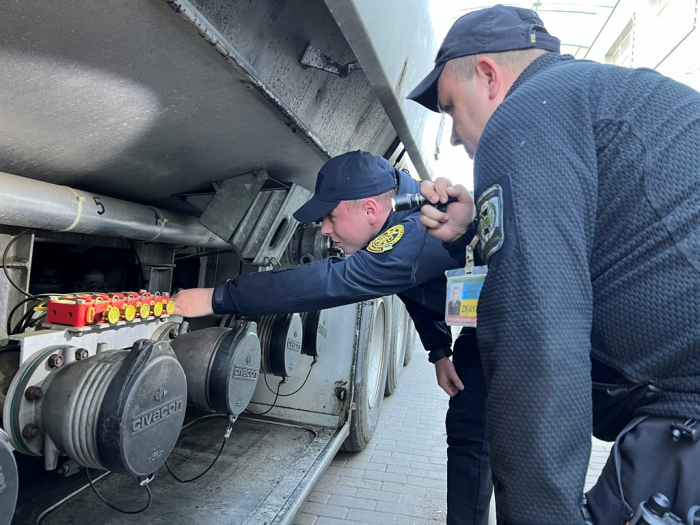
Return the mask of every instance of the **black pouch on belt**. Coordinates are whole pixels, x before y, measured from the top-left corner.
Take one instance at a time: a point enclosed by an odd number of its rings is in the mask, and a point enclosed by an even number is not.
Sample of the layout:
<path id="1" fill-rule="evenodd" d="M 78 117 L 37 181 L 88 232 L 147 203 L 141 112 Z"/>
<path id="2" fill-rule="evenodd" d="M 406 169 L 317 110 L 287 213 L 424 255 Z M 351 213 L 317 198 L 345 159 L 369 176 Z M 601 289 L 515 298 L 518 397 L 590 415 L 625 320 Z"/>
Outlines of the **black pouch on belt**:
<path id="1" fill-rule="evenodd" d="M 614 441 L 618 435 L 630 422 L 634 417 L 634 411 L 639 407 L 650 403 L 659 389 L 654 386 L 653 382 L 641 383 L 632 383 L 617 370 L 591 357 L 592 365 L 591 371 L 593 386 L 592 394 L 593 414 L 593 434 L 596 438 L 606 441 Z"/>

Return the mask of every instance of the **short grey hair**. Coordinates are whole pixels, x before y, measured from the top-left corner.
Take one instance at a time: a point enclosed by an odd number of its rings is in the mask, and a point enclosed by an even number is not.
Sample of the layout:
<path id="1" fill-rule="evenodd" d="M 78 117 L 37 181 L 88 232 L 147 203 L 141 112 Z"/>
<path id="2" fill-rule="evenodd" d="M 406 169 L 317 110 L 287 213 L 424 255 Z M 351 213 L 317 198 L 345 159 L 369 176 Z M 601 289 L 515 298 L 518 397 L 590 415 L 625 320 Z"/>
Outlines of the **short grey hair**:
<path id="1" fill-rule="evenodd" d="M 537 48 L 528 49 L 470 55 L 457 58 L 449 61 L 446 67 L 451 71 L 453 71 L 458 81 L 463 82 L 469 81 L 475 74 L 478 60 L 483 57 L 491 58 L 494 62 L 516 74 L 522 73 L 535 59 L 549 51 Z"/>

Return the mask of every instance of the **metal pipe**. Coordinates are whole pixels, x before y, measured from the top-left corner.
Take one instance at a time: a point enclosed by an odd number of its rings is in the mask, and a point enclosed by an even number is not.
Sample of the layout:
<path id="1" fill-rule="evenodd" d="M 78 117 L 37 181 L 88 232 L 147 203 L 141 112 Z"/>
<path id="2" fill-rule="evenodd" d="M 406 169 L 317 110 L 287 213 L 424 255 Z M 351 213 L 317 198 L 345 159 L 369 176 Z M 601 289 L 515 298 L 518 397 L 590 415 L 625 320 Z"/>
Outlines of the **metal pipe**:
<path id="1" fill-rule="evenodd" d="M 47 230 L 57 232 L 66 232 L 122 238 L 127 239 L 213 248 L 230 248 L 230 245 L 200 224 L 196 218 L 146 205 L 139 204 L 71 188 L 0 172 L 0 224 Z"/>

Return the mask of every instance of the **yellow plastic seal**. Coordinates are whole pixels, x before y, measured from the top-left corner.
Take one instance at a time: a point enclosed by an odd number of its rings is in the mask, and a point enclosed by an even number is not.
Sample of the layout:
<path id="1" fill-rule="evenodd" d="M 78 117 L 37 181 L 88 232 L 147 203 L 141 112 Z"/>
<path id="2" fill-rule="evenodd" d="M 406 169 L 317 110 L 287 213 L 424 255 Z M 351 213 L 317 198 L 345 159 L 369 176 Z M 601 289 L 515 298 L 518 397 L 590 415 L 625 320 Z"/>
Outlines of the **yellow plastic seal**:
<path id="1" fill-rule="evenodd" d="M 172 315 L 175 309 L 175 303 L 172 301 L 168 301 L 168 302 L 166 306 L 166 311 L 168 315 Z"/>
<path id="2" fill-rule="evenodd" d="M 111 324 L 115 324 L 119 321 L 120 317 L 120 310 L 116 307 L 111 307 L 108 311 L 107 318 L 109 323 Z"/>
<path id="3" fill-rule="evenodd" d="M 163 303 L 159 302 L 156 302 L 153 307 L 153 315 L 157 317 L 161 316 L 163 312 Z"/>
<path id="4" fill-rule="evenodd" d="M 149 304 L 145 303 L 142 303 L 139 308 L 139 313 L 140 317 L 144 319 L 150 316 L 150 308 Z"/>
<path id="5" fill-rule="evenodd" d="M 125 309 L 124 307 L 124 312 L 123 314 L 126 321 L 133 321 L 136 316 L 136 307 L 132 305 L 127 305 Z"/>

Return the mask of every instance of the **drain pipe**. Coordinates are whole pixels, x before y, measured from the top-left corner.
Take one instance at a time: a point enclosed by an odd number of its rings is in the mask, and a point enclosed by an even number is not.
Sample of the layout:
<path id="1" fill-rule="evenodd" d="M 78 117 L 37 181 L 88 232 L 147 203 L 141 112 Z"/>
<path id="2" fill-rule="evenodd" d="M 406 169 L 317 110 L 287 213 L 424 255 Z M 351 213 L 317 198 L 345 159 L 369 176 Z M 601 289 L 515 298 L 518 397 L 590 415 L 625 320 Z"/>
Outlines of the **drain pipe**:
<path id="1" fill-rule="evenodd" d="M 0 172 L 0 224 L 60 232 L 66 232 L 122 238 L 132 240 L 214 248 L 230 248 L 230 245 L 200 224 L 197 218 L 164 210 L 151 206 L 139 204 L 49 183 Z"/>

